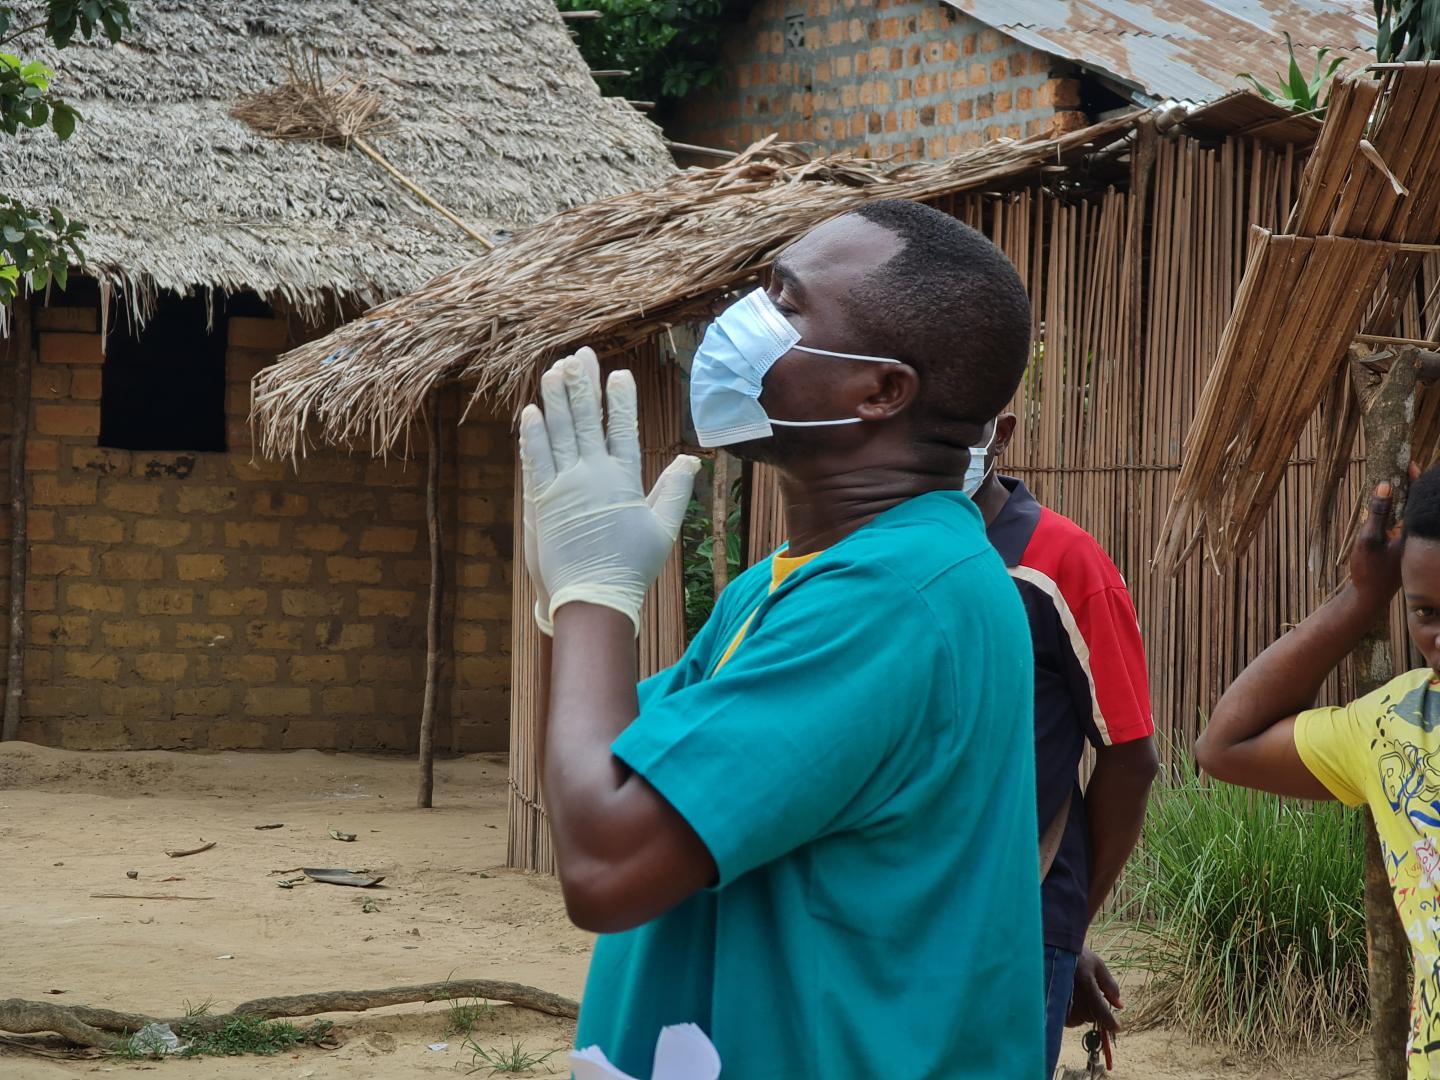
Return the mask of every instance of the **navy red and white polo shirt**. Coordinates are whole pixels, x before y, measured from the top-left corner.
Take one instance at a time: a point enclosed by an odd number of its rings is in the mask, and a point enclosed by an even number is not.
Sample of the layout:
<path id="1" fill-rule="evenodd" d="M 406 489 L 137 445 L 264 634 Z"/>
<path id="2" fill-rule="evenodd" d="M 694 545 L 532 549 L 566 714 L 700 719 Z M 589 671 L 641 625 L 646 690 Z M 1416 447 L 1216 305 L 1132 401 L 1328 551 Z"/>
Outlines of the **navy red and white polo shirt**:
<path id="1" fill-rule="evenodd" d="M 1117 568 L 1095 539 L 1069 519 L 1039 504 L 1017 478 L 1001 477 L 1010 497 L 987 531 L 991 542 L 1003 558 L 1026 606 L 1034 644 L 1038 819 L 1042 833 L 1060 810 L 1068 791 L 1073 795 L 1059 849 L 1042 887 L 1045 944 L 1078 953 L 1087 931 L 1091 854 L 1087 814 L 1077 772 L 1087 738 L 1097 749 L 1145 738 L 1154 733 L 1144 649 L 1132 600 Z"/>

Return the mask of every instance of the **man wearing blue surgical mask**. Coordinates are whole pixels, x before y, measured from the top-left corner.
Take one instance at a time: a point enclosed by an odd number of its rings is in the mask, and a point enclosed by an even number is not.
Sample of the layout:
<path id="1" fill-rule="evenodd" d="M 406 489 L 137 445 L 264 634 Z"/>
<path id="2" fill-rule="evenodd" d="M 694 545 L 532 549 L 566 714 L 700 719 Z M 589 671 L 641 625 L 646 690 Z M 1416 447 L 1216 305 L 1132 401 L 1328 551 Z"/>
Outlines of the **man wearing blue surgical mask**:
<path id="1" fill-rule="evenodd" d="M 577 1034 L 630 1075 L 649 1076 L 657 1034 L 666 1025 L 697 1022 L 716 1044 L 727 1080 L 799 1077 L 1042 1080 L 1043 1039 L 1030 641 L 1023 607 L 974 505 L 957 483 L 992 419 L 1015 391 L 1029 356 L 1030 307 L 1012 265 L 976 231 L 918 203 L 878 201 L 821 225 L 777 256 L 769 285 L 727 307 L 708 331 L 692 367 L 691 406 L 699 440 L 777 468 L 784 489 L 789 545 L 733 581 L 678 665 L 635 687 L 636 636 L 642 599 L 673 547 L 697 462 L 679 457 L 647 495 L 640 482 L 634 382 L 624 371 L 610 377 L 603 426 L 595 356 L 585 349 L 541 377 L 541 404 L 521 414 L 527 563 L 539 597 L 536 615 L 547 642 L 542 775 L 562 889 L 576 924 L 599 932 Z"/>
<path id="2" fill-rule="evenodd" d="M 989 539 L 1003 558 L 1026 606 L 1035 656 L 1035 741 L 1044 939 L 1047 1075 L 1055 1070 L 1066 1023 L 1095 1023 L 1108 1034 L 1119 1030 L 1112 1008 L 1121 1007 L 1119 988 L 1101 959 L 1084 945 L 1088 927 L 1104 903 L 1140 836 L 1151 784 L 1158 769 L 1144 649 L 1131 597 L 1119 572 L 1097 541 L 1072 521 L 1040 504 L 1019 479 L 997 474 L 994 465 L 1008 447 L 1015 428 L 1016 416 L 1006 411 L 988 426 L 983 447 L 973 448 L 965 485 L 983 514 Z M 1085 791 L 1079 786 L 1079 763 L 1087 741 L 1095 750 L 1095 764 Z"/>

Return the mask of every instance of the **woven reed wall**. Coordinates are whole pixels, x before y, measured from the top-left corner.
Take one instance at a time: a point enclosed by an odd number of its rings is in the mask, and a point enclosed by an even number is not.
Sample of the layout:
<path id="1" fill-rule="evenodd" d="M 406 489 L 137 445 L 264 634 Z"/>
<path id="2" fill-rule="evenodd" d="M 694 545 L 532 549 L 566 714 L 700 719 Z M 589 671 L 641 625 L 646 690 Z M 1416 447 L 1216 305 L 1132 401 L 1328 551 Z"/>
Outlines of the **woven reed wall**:
<path id="1" fill-rule="evenodd" d="M 1191 744 L 1219 693 L 1250 659 L 1323 600 L 1337 582 L 1333 557 L 1311 552 L 1312 484 L 1317 435 L 1313 424 L 1286 468 L 1277 502 L 1249 553 L 1226 569 L 1192 556 L 1174 578 L 1150 566 L 1179 469 L 1181 446 L 1244 271 L 1250 224 L 1276 228 L 1290 211 L 1303 163 L 1291 152 L 1233 138 L 1217 146 L 1178 138 L 1158 140 L 1147 176 L 1132 176 L 1130 188 L 1067 196 L 1036 187 L 1007 196 L 965 195 L 935 204 L 987 233 L 1012 259 L 1029 289 L 1034 314 L 1034 361 L 1012 406 L 1021 420 L 1000 471 L 1021 477 L 1042 502 L 1086 527 L 1110 553 L 1130 586 L 1146 645 L 1156 721 L 1166 760 Z M 757 468 L 752 476 L 749 548 L 753 558 L 766 555 L 785 536 L 779 494 L 770 471 Z M 1339 549 L 1358 495 L 1362 459 L 1355 459 L 1341 480 L 1328 547 Z M 1331 694 L 1348 692 L 1344 671 L 1328 687 Z"/>
<path id="2" fill-rule="evenodd" d="M 510 735 L 510 784 L 507 865 L 547 873 L 554 873 L 554 851 L 541 795 L 538 753 L 538 707 L 540 688 L 540 634 L 531 616 L 535 594 L 523 566 L 521 490 L 516 484 L 514 555 L 517 561 L 513 585 L 512 697 Z M 615 367 L 630 367 L 637 380 L 643 471 L 647 488 L 681 448 L 682 403 L 680 371 L 658 341 L 652 341 L 606 363 L 605 374 Z M 644 604 L 639 645 L 640 676 L 644 678 L 678 661 L 685 644 L 684 602 L 681 560 L 678 545 Z"/>

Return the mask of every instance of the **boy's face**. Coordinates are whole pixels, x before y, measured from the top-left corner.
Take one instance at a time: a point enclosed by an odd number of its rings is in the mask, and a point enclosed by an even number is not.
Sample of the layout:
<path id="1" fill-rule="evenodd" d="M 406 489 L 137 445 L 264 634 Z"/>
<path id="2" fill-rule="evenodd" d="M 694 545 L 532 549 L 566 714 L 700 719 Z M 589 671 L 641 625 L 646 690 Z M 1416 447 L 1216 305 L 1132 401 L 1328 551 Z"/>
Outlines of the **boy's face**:
<path id="1" fill-rule="evenodd" d="M 1411 640 L 1433 670 L 1440 673 L 1440 542 L 1410 536 L 1405 542 L 1401 564 L 1401 571 L 1408 630 Z"/>

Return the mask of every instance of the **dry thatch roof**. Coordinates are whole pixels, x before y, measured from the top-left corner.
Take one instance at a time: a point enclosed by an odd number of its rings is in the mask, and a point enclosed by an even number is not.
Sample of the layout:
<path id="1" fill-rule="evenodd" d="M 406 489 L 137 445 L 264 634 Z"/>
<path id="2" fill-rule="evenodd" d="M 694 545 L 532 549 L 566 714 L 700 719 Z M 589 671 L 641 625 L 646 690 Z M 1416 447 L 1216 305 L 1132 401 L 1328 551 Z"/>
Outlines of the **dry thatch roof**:
<path id="1" fill-rule="evenodd" d="M 1389 335 L 1409 307 L 1409 322 L 1420 319 L 1412 289 L 1423 258 L 1440 239 L 1440 63 L 1417 63 L 1386 71 L 1379 83 L 1365 78 L 1337 80 L 1325 125 L 1304 172 L 1298 199 L 1285 236 L 1260 232 L 1253 240 L 1245 275 L 1189 433 L 1157 560 L 1171 570 L 1200 545 L 1214 558 L 1230 559 L 1247 549 L 1271 505 L 1303 430 L 1325 402 L 1320 456 L 1316 464 L 1316 525 L 1329 515 L 1338 483 L 1353 450 L 1360 417 L 1347 370 L 1349 347 L 1358 334 Z M 1432 416 L 1417 434 L 1417 453 L 1432 448 L 1436 437 Z"/>
<path id="2" fill-rule="evenodd" d="M 229 113 L 240 101 L 285 81 L 292 49 L 315 49 L 328 76 L 349 74 L 378 96 L 387 122 L 373 140 L 379 152 L 484 235 L 515 230 L 579 203 L 653 183 L 674 171 L 657 129 L 623 102 L 602 98 L 550 0 L 251 0 L 238 4 L 148 0 L 134 5 L 134 29 L 120 46 L 81 43 L 43 57 L 57 70 L 56 90 L 79 107 L 85 119 L 67 145 L 40 131 L 7 143 L 0 173 L 6 190 L 38 203 L 53 203 L 91 225 L 86 251 L 96 276 L 143 296 L 157 289 L 250 288 L 312 309 L 338 296 L 368 305 L 405 291 L 478 252 L 477 244 L 401 188 L 373 162 L 350 150 L 314 142 L 267 140 Z"/>
<path id="3" fill-rule="evenodd" d="M 489 256 L 470 262 L 322 338 L 293 351 L 255 378 L 255 418 L 264 450 L 277 457 L 302 454 L 310 435 L 330 443 L 367 444 L 377 453 L 393 448 L 436 384 L 455 379 L 473 383 L 473 399 L 484 395 L 513 406 L 527 395 L 539 366 L 584 342 L 606 351 L 626 347 L 708 309 L 715 299 L 757 274 L 782 247 L 830 217 L 874 198 L 929 199 L 1004 182 L 1072 158 L 1122 135 L 1133 122 L 1127 115 L 1054 140 L 996 141 L 952 160 L 893 166 L 836 155 L 811 161 L 795 148 L 763 141 L 722 167 L 679 174 L 654 188 L 598 201 L 561 214 L 516 237 Z"/>

